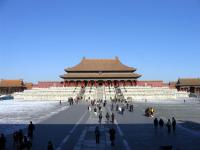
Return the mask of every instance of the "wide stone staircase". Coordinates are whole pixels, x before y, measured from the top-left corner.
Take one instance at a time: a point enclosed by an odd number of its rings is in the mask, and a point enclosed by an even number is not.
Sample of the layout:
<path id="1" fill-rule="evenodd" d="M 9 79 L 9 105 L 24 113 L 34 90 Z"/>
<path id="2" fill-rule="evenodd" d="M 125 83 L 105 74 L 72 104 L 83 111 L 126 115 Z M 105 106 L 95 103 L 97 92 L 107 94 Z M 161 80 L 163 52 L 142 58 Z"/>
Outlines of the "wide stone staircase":
<path id="1" fill-rule="evenodd" d="M 83 99 L 83 98 L 85 91 L 85 87 L 82 87 L 78 95 L 77 94 L 77 98 L 82 99 Z"/>
<path id="2" fill-rule="evenodd" d="M 99 86 L 98 88 L 97 86 L 97 100 L 103 100 L 104 96 L 104 87 L 103 86 Z"/>
<path id="3" fill-rule="evenodd" d="M 96 99 L 96 87 L 92 86 L 87 86 L 89 87 L 85 87 L 84 99 L 87 100 L 92 100 Z"/>
<path id="4" fill-rule="evenodd" d="M 121 87 L 115 87 L 116 97 L 115 95 L 116 99 L 120 100 L 124 100 L 124 96 L 120 88 Z"/>
<path id="5" fill-rule="evenodd" d="M 100 100 L 98 99 L 105 100 L 103 99 L 109 100 L 116 99 L 114 98 L 121 99 L 139 100 L 150 99 L 155 100 L 172 99 L 176 99 L 189 98 L 189 93 L 187 92 L 181 91 L 177 91 L 177 89 L 172 89 L 168 87 L 161 87 L 139 86 L 125 86 L 127 87 L 122 86 L 115 88 L 117 87 L 111 86 L 98 86 L 100 87 L 92 86 L 86 87 L 82 88 L 82 87 L 75 86 L 73 87 L 61 87 L 39 88 L 34 88 L 30 90 L 26 90 L 23 92 L 18 93 L 14 93 L 13 95 L 15 99 L 26 100 L 69 100 L 67 99 L 71 97 L 74 98 L 81 97 L 86 100 L 95 100 L 93 99 Z"/>
<path id="6" fill-rule="evenodd" d="M 123 94 L 125 99 L 127 99 L 131 98 L 133 100 L 139 100 L 150 99 L 154 100 L 159 99 L 157 100 L 166 99 L 172 99 L 187 98 L 189 97 L 189 93 L 181 91 L 177 91 L 177 89 L 171 89 L 168 87 L 159 87 L 141 86 L 127 86 L 125 87 L 120 87 L 121 91 Z"/>
<path id="7" fill-rule="evenodd" d="M 13 94 L 13 95 L 15 99 L 24 100 L 67 100 L 71 97 L 75 99 L 80 94 L 81 88 L 82 87 L 52 87 L 48 88 L 34 88 L 30 90 L 26 90 L 23 92 L 17 92 Z"/>

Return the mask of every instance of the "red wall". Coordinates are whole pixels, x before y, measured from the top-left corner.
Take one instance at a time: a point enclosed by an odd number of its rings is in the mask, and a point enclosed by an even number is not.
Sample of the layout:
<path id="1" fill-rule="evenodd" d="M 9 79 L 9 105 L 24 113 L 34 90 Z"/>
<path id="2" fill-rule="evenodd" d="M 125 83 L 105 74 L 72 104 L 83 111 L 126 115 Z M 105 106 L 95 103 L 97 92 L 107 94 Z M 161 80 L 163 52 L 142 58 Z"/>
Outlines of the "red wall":
<path id="1" fill-rule="evenodd" d="M 39 81 L 38 83 L 33 85 L 34 88 L 43 88 L 56 87 L 63 87 L 63 83 L 62 83 L 58 81 L 46 81 L 48 82 L 43 81 Z"/>
<path id="2" fill-rule="evenodd" d="M 57 81 L 39 81 L 38 83 L 33 85 L 34 88 L 42 88 L 57 87 L 63 87 L 64 85 L 67 86 L 75 86 L 75 83 L 73 82 L 65 83 L 65 84 L 61 82 Z M 162 82 L 164 81 L 158 80 L 156 81 L 137 81 L 136 85 L 139 86 L 146 86 L 159 87 L 163 87 L 167 85 Z M 127 87 L 128 86 L 131 86 L 131 82 L 126 82 Z M 81 82 L 77 84 L 79 85 L 79 86 L 83 84 Z M 134 87 L 134 85 L 136 83 L 132 83 Z M 122 83 L 120 83 L 121 85 L 122 87 Z"/>

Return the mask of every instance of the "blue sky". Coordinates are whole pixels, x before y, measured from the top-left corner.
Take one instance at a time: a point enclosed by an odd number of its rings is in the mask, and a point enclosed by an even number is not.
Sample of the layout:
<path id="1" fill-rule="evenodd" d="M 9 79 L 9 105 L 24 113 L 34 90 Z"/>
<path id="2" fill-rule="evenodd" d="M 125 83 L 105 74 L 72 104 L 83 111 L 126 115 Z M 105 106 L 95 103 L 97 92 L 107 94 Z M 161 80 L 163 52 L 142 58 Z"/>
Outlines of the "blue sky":
<path id="1" fill-rule="evenodd" d="M 23 79 L 26 81 L 36 82 L 40 80 L 60 80 L 58 76 L 64 73 L 64 68 L 78 64 L 82 57 L 91 58 L 113 58 L 117 55 L 124 64 L 138 68 L 137 72 L 143 75 L 141 80 L 160 80 L 169 81 L 176 80 L 180 77 L 200 77 L 200 0 L 137 0 L 129 0 L 69 0 L 0 0 L 0 79 Z"/>

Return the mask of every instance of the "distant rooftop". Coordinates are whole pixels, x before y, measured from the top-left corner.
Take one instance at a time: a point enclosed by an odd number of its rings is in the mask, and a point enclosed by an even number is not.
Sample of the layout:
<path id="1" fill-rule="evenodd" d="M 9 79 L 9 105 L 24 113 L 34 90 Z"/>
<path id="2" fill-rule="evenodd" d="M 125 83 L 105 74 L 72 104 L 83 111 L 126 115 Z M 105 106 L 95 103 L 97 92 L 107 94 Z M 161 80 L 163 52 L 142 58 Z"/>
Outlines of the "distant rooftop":
<path id="1" fill-rule="evenodd" d="M 178 80 L 177 85 L 189 85 L 187 86 L 191 85 L 193 86 L 197 85 L 195 86 L 200 86 L 200 78 L 181 78 L 179 79 Z"/>
<path id="2" fill-rule="evenodd" d="M 1 81 L 0 79 L 0 87 L 20 87 L 24 86 L 23 80 L 6 80 L 2 79 Z"/>

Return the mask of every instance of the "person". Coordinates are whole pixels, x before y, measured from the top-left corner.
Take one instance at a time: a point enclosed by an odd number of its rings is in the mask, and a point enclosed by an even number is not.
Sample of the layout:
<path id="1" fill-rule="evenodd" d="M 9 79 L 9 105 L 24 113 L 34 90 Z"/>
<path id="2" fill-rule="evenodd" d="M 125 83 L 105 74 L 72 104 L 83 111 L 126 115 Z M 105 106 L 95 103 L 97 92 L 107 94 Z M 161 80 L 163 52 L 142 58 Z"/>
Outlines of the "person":
<path id="1" fill-rule="evenodd" d="M 154 125 L 155 129 L 157 129 L 158 123 L 158 119 L 156 117 L 154 120 Z"/>
<path id="2" fill-rule="evenodd" d="M 113 128 L 112 127 L 109 131 L 110 137 L 111 145 L 114 146 L 115 134 L 115 129 Z"/>
<path id="3" fill-rule="evenodd" d="M 150 117 L 153 117 L 154 111 L 154 109 L 152 108 L 150 108 Z"/>
<path id="4" fill-rule="evenodd" d="M 18 143 L 20 148 L 23 142 L 23 137 L 24 135 L 22 129 L 20 129 L 18 133 Z"/>
<path id="5" fill-rule="evenodd" d="M 95 106 L 94 111 L 94 113 L 97 117 L 97 108 Z"/>
<path id="6" fill-rule="evenodd" d="M 101 112 L 101 106 L 99 104 L 99 108 L 98 106 L 99 109 L 99 112 Z"/>
<path id="7" fill-rule="evenodd" d="M 101 143 L 100 142 L 100 133 L 99 128 L 100 127 L 96 126 L 95 131 L 96 143 L 97 144 Z"/>
<path id="8" fill-rule="evenodd" d="M 13 134 L 13 146 L 16 147 L 18 142 L 18 132 L 16 130 Z"/>
<path id="9" fill-rule="evenodd" d="M 134 105 L 130 104 L 129 109 L 130 112 L 134 111 L 133 110 L 133 106 Z"/>
<path id="10" fill-rule="evenodd" d="M 121 109 L 122 116 L 124 114 L 124 110 L 125 110 L 123 106 Z"/>
<path id="11" fill-rule="evenodd" d="M 48 141 L 48 143 L 47 150 L 53 150 L 53 145 L 51 141 Z"/>
<path id="12" fill-rule="evenodd" d="M 131 112 L 133 112 L 133 109 L 134 107 L 132 103 L 131 108 Z"/>
<path id="13" fill-rule="evenodd" d="M 129 103 L 127 102 L 126 107 L 128 110 L 129 107 Z"/>
<path id="14" fill-rule="evenodd" d="M 109 120 L 110 116 L 108 112 L 107 111 L 106 116 L 107 122 L 109 122 Z"/>
<path id="15" fill-rule="evenodd" d="M 26 136 L 24 136 L 23 141 L 22 148 L 28 150 L 30 150 L 32 146 L 32 144 L 30 140 L 28 140 Z"/>
<path id="16" fill-rule="evenodd" d="M 171 122 L 169 118 L 167 123 L 168 133 L 172 132 L 171 131 Z"/>
<path id="17" fill-rule="evenodd" d="M 72 98 L 71 97 L 72 101 L 72 105 L 74 105 L 74 99 Z"/>
<path id="18" fill-rule="evenodd" d="M 28 127 L 28 136 L 32 141 L 33 137 L 33 131 L 35 130 L 35 126 L 32 122 L 31 120 L 30 123 Z"/>
<path id="19" fill-rule="evenodd" d="M 164 126 L 164 122 L 162 118 L 160 118 L 159 122 L 159 126 L 162 128 Z"/>
<path id="20" fill-rule="evenodd" d="M 113 124 L 114 122 L 114 113 L 111 114 L 112 122 Z"/>
<path id="21" fill-rule="evenodd" d="M 95 112 L 97 112 L 97 108 L 95 106 L 94 111 Z"/>
<path id="22" fill-rule="evenodd" d="M 113 103 L 112 102 L 111 109 L 112 112 L 114 107 Z"/>
<path id="23" fill-rule="evenodd" d="M 61 106 L 62 101 L 61 103 L 61 100 L 59 102 Z"/>
<path id="24" fill-rule="evenodd" d="M 105 99 L 103 105 L 105 107 L 107 103 Z"/>
<path id="25" fill-rule="evenodd" d="M 119 105 L 117 103 L 116 107 L 116 111 L 120 110 L 119 109 Z"/>
<path id="26" fill-rule="evenodd" d="M 102 116 L 101 112 L 99 115 L 99 122 L 101 125 Z"/>
<path id="27" fill-rule="evenodd" d="M 173 132 L 175 132 L 176 128 L 176 121 L 174 117 L 172 117 L 172 124 Z"/>
<path id="28" fill-rule="evenodd" d="M 6 139 L 4 135 L 5 134 L 1 134 L 0 139 L 0 150 L 5 150 L 6 143 Z"/>

